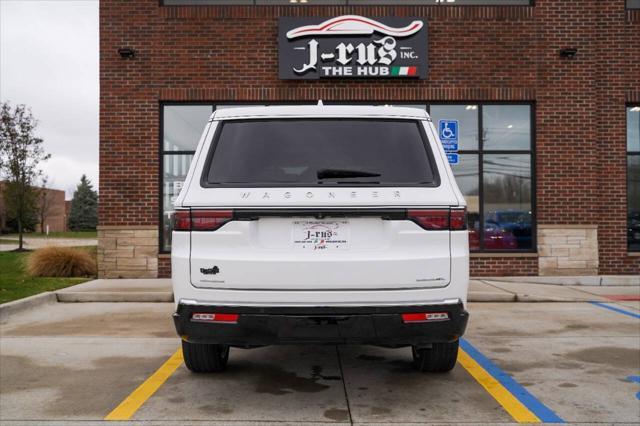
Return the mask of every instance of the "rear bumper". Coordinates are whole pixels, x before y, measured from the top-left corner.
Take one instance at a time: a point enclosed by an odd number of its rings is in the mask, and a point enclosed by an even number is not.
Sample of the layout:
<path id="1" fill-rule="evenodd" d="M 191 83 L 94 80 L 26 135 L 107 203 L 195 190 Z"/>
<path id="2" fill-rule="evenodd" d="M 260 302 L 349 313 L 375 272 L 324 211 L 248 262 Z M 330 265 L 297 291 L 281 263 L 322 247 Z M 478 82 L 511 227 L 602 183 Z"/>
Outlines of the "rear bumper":
<path id="1" fill-rule="evenodd" d="M 454 341 L 462 336 L 466 328 L 469 314 L 461 303 L 455 304 L 412 306 L 344 307 L 261 307 L 189 305 L 179 304 L 173 317 L 177 332 L 184 340 L 195 343 L 227 344 L 233 346 L 244 347 L 280 344 L 365 344 L 391 346 L 426 345 L 433 343 Z M 400 314 L 412 312 L 447 312 L 450 319 L 443 321 L 404 324 Z M 239 314 L 238 322 L 234 324 L 195 322 L 191 320 L 192 314 L 197 313 L 228 313 Z"/>

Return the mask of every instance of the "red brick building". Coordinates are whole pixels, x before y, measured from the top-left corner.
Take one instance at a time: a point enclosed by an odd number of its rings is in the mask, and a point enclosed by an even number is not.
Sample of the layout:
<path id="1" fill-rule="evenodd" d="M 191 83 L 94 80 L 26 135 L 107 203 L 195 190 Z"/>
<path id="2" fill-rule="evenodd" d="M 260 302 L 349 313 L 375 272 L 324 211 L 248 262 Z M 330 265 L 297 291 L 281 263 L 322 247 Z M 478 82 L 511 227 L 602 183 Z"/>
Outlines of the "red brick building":
<path id="1" fill-rule="evenodd" d="M 65 191 L 48 188 L 44 189 L 38 188 L 33 188 L 37 193 L 36 209 L 37 223 L 35 227 L 35 232 L 40 232 L 43 226 L 45 233 L 48 227 L 49 232 L 62 232 L 67 230 L 67 223 L 68 213 L 66 210 Z M 4 199 L 4 190 L 6 183 L 0 180 L 0 233 L 11 231 L 7 224 L 7 211 Z"/>
<path id="2" fill-rule="evenodd" d="M 322 0 L 294 1 L 232 0 L 102 0 L 100 6 L 100 187 L 99 268 L 102 277 L 169 276 L 171 199 L 176 196 L 201 132 L 212 110 L 246 104 L 337 103 L 405 104 L 428 109 L 436 123 L 443 118 L 459 122 L 459 162 L 452 166 L 469 204 L 472 254 L 471 271 L 474 276 L 518 275 L 640 274 L 640 0 L 456 0 Z M 357 78 L 279 79 L 279 17 L 291 17 L 319 23 L 346 14 L 381 20 L 403 18 L 424 21 L 428 60 L 427 78 Z"/>

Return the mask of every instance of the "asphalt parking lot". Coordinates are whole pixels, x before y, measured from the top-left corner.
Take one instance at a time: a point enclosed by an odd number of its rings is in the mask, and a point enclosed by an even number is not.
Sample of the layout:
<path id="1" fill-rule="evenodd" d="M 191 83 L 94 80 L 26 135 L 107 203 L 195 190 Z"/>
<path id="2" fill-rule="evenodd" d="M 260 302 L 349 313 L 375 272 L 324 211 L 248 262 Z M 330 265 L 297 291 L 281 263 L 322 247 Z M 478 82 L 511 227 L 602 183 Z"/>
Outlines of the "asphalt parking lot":
<path id="1" fill-rule="evenodd" d="M 409 349 L 387 349 L 359 346 L 282 346 L 248 350 L 232 349 L 227 373 L 195 376 L 180 362 L 179 344 L 170 317 L 174 305 L 166 303 L 58 303 L 15 315 L 0 326 L 0 418 L 4 424 L 32 422 L 46 424 L 84 422 L 113 418 L 181 424 L 216 421 L 225 424 L 280 422 L 294 424 L 333 423 L 384 424 L 439 423 L 510 423 L 531 421 L 583 423 L 638 423 L 640 417 L 640 301 L 625 301 L 602 304 L 582 303 L 476 303 L 468 306 L 472 316 L 458 364 L 451 373 L 435 375 L 417 373 L 411 369 Z"/>

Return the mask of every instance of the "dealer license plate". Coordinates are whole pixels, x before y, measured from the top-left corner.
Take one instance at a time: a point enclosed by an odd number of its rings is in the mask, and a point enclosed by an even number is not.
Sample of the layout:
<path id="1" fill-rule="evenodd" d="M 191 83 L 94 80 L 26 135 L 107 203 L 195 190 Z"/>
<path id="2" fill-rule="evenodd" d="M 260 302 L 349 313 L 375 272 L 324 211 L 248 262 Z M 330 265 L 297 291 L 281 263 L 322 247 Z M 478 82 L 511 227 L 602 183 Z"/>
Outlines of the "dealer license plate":
<path id="1" fill-rule="evenodd" d="M 292 233 L 292 242 L 295 249 L 306 250 L 336 250 L 349 249 L 350 225 L 348 220 L 300 220 L 293 222 Z"/>

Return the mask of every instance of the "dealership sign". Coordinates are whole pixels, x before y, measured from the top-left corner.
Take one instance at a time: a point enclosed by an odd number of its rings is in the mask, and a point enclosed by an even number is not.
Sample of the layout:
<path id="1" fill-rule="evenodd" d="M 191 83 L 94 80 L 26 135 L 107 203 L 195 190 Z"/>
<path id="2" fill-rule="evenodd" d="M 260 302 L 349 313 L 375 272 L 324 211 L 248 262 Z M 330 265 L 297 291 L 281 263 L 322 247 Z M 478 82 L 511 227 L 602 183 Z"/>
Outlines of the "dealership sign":
<path id="1" fill-rule="evenodd" d="M 422 19 L 390 17 L 373 19 L 355 15 L 347 15 L 331 18 L 305 18 L 283 17 L 279 18 L 279 79 L 360 78 L 427 78 L 427 32 L 426 23 Z"/>

